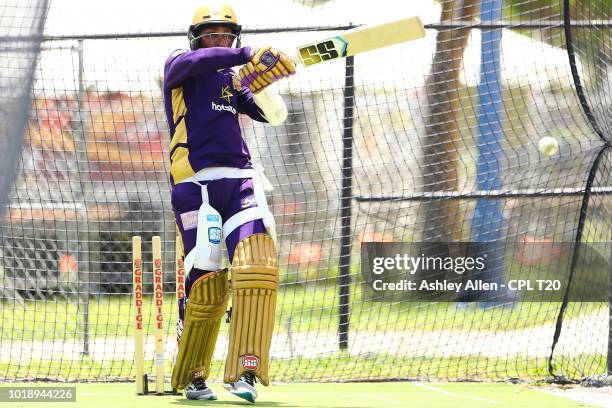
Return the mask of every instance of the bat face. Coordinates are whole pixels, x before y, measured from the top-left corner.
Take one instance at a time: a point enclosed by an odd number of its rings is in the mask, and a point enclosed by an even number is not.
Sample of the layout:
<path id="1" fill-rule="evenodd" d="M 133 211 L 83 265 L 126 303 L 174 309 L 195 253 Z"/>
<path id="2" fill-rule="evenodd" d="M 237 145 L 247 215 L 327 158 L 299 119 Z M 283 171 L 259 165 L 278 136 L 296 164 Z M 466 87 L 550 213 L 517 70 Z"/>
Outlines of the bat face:
<path id="1" fill-rule="evenodd" d="M 331 38 L 298 47 L 295 61 L 307 66 L 313 65 L 330 60 L 341 58 L 396 44 L 425 37 L 424 27 L 419 17 L 410 17 L 382 24 L 362 27 L 357 28 Z"/>

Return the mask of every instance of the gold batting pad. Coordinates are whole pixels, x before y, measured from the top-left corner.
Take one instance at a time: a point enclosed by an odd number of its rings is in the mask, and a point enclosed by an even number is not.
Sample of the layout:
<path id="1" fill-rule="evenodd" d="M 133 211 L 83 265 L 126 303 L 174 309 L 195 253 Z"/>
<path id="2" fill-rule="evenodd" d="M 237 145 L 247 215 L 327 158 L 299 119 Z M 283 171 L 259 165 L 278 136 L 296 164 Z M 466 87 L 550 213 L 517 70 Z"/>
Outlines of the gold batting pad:
<path id="1" fill-rule="evenodd" d="M 236 247 L 232 264 L 232 313 L 230 325 L 228 355 L 226 360 L 224 382 L 229 383 L 237 381 L 244 372 L 251 372 L 258 377 L 261 383 L 267 386 L 269 382 L 268 372 L 269 362 L 269 352 L 274 326 L 277 290 L 279 281 L 276 251 L 274 241 L 267 234 L 256 234 L 243 239 Z"/>
<path id="2" fill-rule="evenodd" d="M 186 306 L 184 328 L 178 347 L 178 354 L 172 375 L 172 387 L 176 389 L 184 389 L 188 383 L 192 381 L 193 374 L 197 372 L 197 377 L 208 378 L 210 365 L 219 330 L 221 319 L 226 311 L 228 296 L 228 270 L 224 269 L 217 272 L 208 274 L 200 278 L 193 283 Z"/>

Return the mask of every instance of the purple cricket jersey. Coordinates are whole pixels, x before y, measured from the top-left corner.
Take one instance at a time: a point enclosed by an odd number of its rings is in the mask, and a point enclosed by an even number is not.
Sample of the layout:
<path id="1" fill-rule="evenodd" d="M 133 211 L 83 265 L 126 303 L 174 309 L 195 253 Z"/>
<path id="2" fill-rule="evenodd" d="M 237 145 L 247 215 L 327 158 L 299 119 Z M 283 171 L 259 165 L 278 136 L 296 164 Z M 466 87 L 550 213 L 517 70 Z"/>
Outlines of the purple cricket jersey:
<path id="1" fill-rule="evenodd" d="M 171 139 L 170 149 L 171 171 L 171 181 L 173 185 L 205 168 L 220 166 L 242 168 L 251 168 L 251 158 L 247 145 L 242 137 L 238 119 L 238 113 L 246 114 L 252 119 L 262 122 L 266 122 L 249 89 L 241 86 L 239 78 L 231 67 L 248 63 L 251 51 L 250 47 L 236 48 L 213 47 L 198 49 L 194 51 L 178 50 L 172 53 L 166 61 L 164 69 L 164 102 Z"/>
<path id="2" fill-rule="evenodd" d="M 197 231 L 196 225 L 184 225 L 183 218 L 198 210 L 202 203 L 201 188 L 197 184 L 179 182 L 208 167 L 220 167 L 251 168 L 251 156 L 239 128 L 238 113 L 246 114 L 254 120 L 267 122 L 253 100 L 253 96 L 249 89 L 241 86 L 239 79 L 231 67 L 247 63 L 251 53 L 250 47 L 240 48 L 213 47 L 200 49 L 194 51 L 178 50 L 172 53 L 166 61 L 164 69 L 164 103 L 171 137 L 170 146 L 172 202 L 180 237 L 186 255 L 195 247 Z M 210 204 L 220 212 L 223 222 L 238 212 L 255 204 L 252 181 L 244 179 L 222 179 L 206 183 L 209 190 Z M 255 220 L 242 225 L 225 238 L 230 260 L 239 241 L 252 234 L 266 232 L 262 220 Z M 188 298 L 192 283 L 200 277 L 211 272 L 193 268 L 186 279 L 186 297 Z M 180 319 L 184 318 L 184 303 L 179 302 Z"/>

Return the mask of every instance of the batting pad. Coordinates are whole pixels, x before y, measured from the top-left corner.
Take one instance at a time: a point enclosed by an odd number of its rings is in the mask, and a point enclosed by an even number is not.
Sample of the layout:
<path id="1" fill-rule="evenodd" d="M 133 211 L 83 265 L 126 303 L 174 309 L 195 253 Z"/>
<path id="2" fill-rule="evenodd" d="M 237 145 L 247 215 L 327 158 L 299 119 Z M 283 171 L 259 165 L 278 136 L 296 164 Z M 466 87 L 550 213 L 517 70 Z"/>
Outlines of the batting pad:
<path id="1" fill-rule="evenodd" d="M 224 382 L 229 383 L 237 381 L 244 372 L 251 372 L 257 376 L 263 385 L 269 385 L 268 371 L 269 361 L 269 352 L 274 326 L 277 290 L 279 281 L 276 252 L 274 241 L 267 234 L 255 234 L 244 239 L 236 247 L 232 264 L 232 313 L 230 325 L 228 355 L 226 360 Z"/>
<path id="2" fill-rule="evenodd" d="M 228 297 L 228 270 L 224 269 L 217 272 L 208 274 L 200 278 L 193 283 L 187 302 L 185 317 L 184 329 L 178 347 L 178 354 L 172 375 L 172 387 L 176 389 L 184 389 L 189 382 L 195 377 L 208 379 L 210 365 L 222 318 L 226 310 Z"/>

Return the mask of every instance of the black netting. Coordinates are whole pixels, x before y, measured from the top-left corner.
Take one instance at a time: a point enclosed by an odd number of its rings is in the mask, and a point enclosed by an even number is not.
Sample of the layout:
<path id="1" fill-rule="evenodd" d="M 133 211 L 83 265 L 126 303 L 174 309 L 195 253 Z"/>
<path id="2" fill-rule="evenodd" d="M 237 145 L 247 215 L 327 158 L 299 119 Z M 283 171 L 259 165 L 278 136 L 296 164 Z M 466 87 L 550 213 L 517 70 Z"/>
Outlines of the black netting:
<path id="1" fill-rule="evenodd" d="M 486 0 L 405 2 L 383 1 L 375 8 L 358 1 L 275 1 L 275 15 L 262 15 L 247 0 L 234 4 L 244 28 L 243 45 L 270 43 L 283 50 L 338 34 L 343 28 L 377 22 L 390 16 L 419 15 L 426 25 L 426 38 L 301 70 L 279 87 L 290 113 L 284 125 L 271 128 L 241 116 L 242 130 L 255 161 L 263 164 L 275 189 L 267 200 L 276 218 L 281 282 L 272 350 L 271 378 L 283 381 L 340 381 L 408 378 L 431 379 L 583 378 L 607 374 L 610 349 L 608 332 L 612 181 L 610 147 L 612 102 L 609 76 L 612 71 L 610 1 L 512 1 Z M 175 349 L 174 261 L 175 229 L 169 190 L 169 139 L 160 87 L 164 60 L 174 49 L 188 47 L 182 15 L 151 7 L 149 19 L 127 20 L 91 5 L 70 9 L 60 2 L 50 8 L 46 34 L 32 88 L 32 110 L 1 244 L 0 287 L 2 322 L 0 364 L 1 379 L 129 380 L 134 377 L 131 239 L 142 235 L 145 288 L 145 369 L 153 372 L 153 311 L 147 302 L 152 292 L 151 237 L 161 235 L 164 249 L 166 365 L 170 368 Z M 565 298 L 547 299 L 539 295 L 482 297 L 478 292 L 462 293 L 451 301 L 435 293 L 421 298 L 371 291 L 371 276 L 359 266 L 363 242 L 420 242 L 422 253 L 436 253 L 438 242 L 473 242 L 466 250 L 479 252 L 483 243 L 500 256 L 481 277 L 502 284 L 513 278 L 557 278 L 571 283 Z M 213 380 L 221 378 L 228 328 L 223 324 L 213 362 Z M 71 24 L 61 24 L 70 11 L 98 15 L 99 27 L 77 19 Z M 558 141 L 560 149 L 550 157 L 538 152 L 538 142 L 547 135 Z M 428 277 L 444 277 L 444 270 Z"/>

